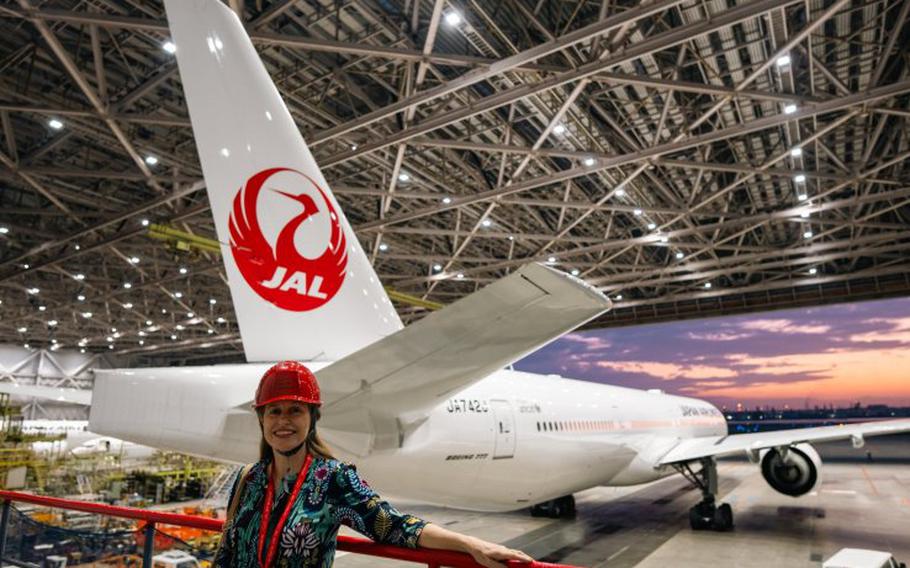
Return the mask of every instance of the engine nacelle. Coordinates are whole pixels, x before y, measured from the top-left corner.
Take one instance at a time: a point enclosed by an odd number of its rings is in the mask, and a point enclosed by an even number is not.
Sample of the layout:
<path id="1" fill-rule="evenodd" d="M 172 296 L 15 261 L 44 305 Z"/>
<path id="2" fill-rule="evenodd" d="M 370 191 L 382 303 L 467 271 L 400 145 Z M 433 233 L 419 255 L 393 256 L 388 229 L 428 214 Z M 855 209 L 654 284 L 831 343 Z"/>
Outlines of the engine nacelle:
<path id="1" fill-rule="evenodd" d="M 804 443 L 782 449 L 770 449 L 765 452 L 761 461 L 762 475 L 772 488 L 783 494 L 795 497 L 804 495 L 820 484 L 822 462 L 818 453 L 811 445 Z"/>

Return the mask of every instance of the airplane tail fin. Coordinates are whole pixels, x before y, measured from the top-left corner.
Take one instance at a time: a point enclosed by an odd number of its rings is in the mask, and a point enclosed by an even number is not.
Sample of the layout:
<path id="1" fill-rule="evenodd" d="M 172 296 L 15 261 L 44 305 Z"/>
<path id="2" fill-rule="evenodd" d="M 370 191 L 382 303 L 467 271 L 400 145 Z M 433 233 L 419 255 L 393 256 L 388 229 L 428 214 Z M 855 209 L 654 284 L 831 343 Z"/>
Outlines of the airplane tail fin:
<path id="1" fill-rule="evenodd" d="M 337 360 L 399 330 L 403 326 L 370 263 L 237 16 L 221 2 L 210 0 L 165 0 L 165 6 L 195 138 L 247 361 L 304 360 Z"/>

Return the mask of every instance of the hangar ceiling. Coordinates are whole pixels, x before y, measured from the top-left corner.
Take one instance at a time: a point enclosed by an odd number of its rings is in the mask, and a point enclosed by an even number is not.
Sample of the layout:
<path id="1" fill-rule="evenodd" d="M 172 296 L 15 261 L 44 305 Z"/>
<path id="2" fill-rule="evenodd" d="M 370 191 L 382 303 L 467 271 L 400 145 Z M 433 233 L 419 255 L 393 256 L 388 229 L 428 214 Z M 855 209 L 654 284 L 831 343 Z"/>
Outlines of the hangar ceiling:
<path id="1" fill-rule="evenodd" d="M 617 300 L 615 310 L 590 325 L 600 327 L 898 295 L 909 293 L 910 201 L 910 0 L 741 1 L 371 0 L 232 0 L 385 285 L 416 300 L 396 303 L 405 321 L 421 317 L 429 305 L 450 303 L 529 261 L 540 261 L 579 275 Z M 0 342 L 106 350 L 150 363 L 238 359 L 241 348 L 207 201 L 161 2 L 148 0 L 4 0 L 0 8 L 0 300 Z"/>

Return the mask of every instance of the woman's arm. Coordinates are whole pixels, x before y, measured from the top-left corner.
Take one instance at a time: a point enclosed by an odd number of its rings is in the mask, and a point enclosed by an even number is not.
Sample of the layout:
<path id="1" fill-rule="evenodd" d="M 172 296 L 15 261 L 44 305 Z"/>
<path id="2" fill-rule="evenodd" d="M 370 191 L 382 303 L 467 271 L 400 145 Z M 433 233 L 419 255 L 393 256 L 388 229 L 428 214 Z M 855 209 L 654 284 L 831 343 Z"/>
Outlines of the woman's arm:
<path id="1" fill-rule="evenodd" d="M 510 549 L 504 546 L 448 530 L 431 523 L 424 527 L 418 540 L 418 545 L 422 548 L 428 548 L 457 551 L 468 553 L 480 564 L 488 568 L 505 568 L 505 564 L 497 561 L 513 560 L 532 563 L 533 559 L 521 551 Z"/>

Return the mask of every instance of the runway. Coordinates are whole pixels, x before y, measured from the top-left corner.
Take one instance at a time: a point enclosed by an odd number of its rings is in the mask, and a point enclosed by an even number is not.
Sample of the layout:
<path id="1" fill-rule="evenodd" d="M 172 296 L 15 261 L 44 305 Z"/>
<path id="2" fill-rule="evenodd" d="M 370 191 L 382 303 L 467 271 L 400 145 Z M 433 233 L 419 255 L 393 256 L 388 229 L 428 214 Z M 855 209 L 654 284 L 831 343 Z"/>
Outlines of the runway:
<path id="1" fill-rule="evenodd" d="M 525 511 L 506 514 L 476 513 L 396 502 L 398 508 L 452 529 L 520 549 L 540 560 L 589 567 L 665 568 L 713 565 L 720 567 L 816 567 L 842 547 L 882 549 L 893 552 L 897 560 L 910 561 L 910 468 L 906 464 L 880 463 L 828 463 L 822 468 L 823 482 L 818 490 L 798 500 L 775 493 L 764 481 L 757 466 L 744 462 L 720 463 L 720 499 L 733 505 L 736 527 L 731 533 L 695 532 L 688 527 L 688 508 L 699 500 L 699 494 L 680 477 L 673 477 L 644 486 L 629 488 L 595 488 L 576 495 L 578 513 L 575 520 L 534 519 Z M 344 553 L 335 561 L 337 567 L 401 566 L 395 563 Z"/>

